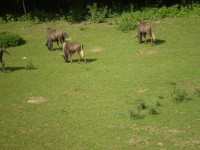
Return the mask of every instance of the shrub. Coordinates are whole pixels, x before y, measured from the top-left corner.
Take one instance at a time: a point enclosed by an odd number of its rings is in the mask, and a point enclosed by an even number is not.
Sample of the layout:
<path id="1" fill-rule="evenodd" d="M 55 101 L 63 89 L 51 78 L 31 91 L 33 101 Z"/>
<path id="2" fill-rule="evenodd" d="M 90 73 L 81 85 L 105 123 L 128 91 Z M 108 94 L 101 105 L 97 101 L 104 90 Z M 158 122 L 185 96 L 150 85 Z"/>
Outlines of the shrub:
<path id="1" fill-rule="evenodd" d="M 89 9 L 88 13 L 90 13 L 86 16 L 86 20 L 90 22 L 91 23 L 100 23 L 105 22 L 106 14 L 107 16 L 108 11 L 107 7 L 105 7 L 97 8 L 97 4 L 95 2 L 92 6 L 88 5 L 87 8 Z"/>
<path id="2" fill-rule="evenodd" d="M 118 29 L 122 31 L 123 32 L 125 32 L 130 31 L 135 29 L 137 25 L 136 24 L 134 21 L 130 20 L 126 21 L 122 21 L 121 23 L 119 23 Z"/>
<path id="3" fill-rule="evenodd" d="M 16 34 L 8 32 L 0 32 L 0 47 L 5 48 L 15 46 L 21 45 L 22 44 L 26 42 L 24 41 L 23 38 Z"/>

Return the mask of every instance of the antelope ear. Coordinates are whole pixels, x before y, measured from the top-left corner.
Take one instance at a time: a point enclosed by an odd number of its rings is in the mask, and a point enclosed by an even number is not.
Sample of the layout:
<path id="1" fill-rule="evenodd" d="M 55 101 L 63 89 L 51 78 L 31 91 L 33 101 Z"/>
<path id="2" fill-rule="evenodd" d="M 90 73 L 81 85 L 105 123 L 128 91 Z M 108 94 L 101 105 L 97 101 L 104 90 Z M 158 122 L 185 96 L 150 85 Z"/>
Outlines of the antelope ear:
<path id="1" fill-rule="evenodd" d="M 137 22 L 138 26 L 141 21 L 141 20 L 138 19 Z"/>

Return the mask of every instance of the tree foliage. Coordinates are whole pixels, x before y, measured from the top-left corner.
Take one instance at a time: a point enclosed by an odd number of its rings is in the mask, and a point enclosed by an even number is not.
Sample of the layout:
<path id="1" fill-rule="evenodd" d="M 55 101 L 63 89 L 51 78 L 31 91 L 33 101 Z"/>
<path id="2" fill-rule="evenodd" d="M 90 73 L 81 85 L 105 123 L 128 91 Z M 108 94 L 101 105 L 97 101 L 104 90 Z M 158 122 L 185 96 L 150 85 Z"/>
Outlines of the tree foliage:
<path id="1" fill-rule="evenodd" d="M 1 14 L 2 13 L 12 13 L 25 14 L 29 12 L 38 11 L 45 11 L 54 13 L 61 12 L 69 12 L 75 10 L 73 9 L 78 9 L 81 11 L 85 11 L 88 5 L 92 5 L 95 3 L 100 7 L 106 7 L 111 8 L 116 11 L 120 11 L 126 8 L 127 6 L 132 5 L 135 7 L 148 7 L 152 6 L 156 7 L 165 6 L 171 6 L 176 4 L 181 5 L 188 5 L 188 7 L 192 7 L 193 2 L 194 3 L 198 3 L 200 1 L 196 0 L 41 0 L 27 0 L 29 1 L 21 0 L 1 0 L 0 5 Z"/>

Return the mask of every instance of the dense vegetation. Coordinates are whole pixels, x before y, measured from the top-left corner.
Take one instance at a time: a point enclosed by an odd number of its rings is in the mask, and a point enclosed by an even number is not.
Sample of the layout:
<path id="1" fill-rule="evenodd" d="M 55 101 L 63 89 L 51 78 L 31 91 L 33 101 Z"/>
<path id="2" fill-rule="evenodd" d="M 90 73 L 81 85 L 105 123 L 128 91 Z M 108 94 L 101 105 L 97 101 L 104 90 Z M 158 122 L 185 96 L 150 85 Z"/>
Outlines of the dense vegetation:
<path id="1" fill-rule="evenodd" d="M 92 5 L 93 3 L 97 3 L 98 7 L 107 7 L 113 11 L 117 11 L 118 12 L 122 11 L 128 7 L 126 6 L 132 5 L 136 8 L 147 7 L 156 7 L 167 6 L 167 7 L 178 4 L 179 6 L 183 5 L 187 5 L 191 7 L 192 7 L 193 3 L 196 3 L 200 1 L 196 0 L 88 0 L 58 0 L 56 1 L 52 0 L 41 0 L 43 1 L 35 0 L 31 0 L 27 1 L 23 0 L 7 0 L 2 2 L 1 3 L 0 8 L 1 12 L 7 13 L 11 12 L 20 13 L 24 13 L 24 14 L 36 11 L 43 11 L 56 13 L 61 12 L 71 12 L 69 11 L 75 12 L 73 11 L 78 12 L 78 11 L 83 13 L 88 5 Z"/>
<path id="2" fill-rule="evenodd" d="M 0 47 L 3 48 L 12 47 L 20 45 L 24 43 L 25 43 L 25 42 L 22 37 L 21 37 L 17 34 L 16 34 L 9 32 L 0 32 Z"/>
<path id="3" fill-rule="evenodd" d="M 0 23 L 20 21 L 30 21 L 35 24 L 43 22 L 56 21 L 61 20 L 65 20 L 69 22 L 80 21 L 85 21 L 85 20 L 89 23 L 99 23 L 106 22 L 111 25 L 117 25 L 119 30 L 126 32 L 126 31 L 135 29 L 137 20 L 156 20 L 169 17 L 169 18 L 173 18 L 193 16 L 196 15 L 196 16 L 200 16 L 200 4 L 194 3 L 192 6 L 192 8 L 187 5 L 188 6 L 180 5 L 182 6 L 176 5 L 175 5 L 168 7 L 165 6 L 161 7 L 149 7 L 151 8 L 145 7 L 139 8 L 134 7 L 134 5 L 130 5 L 123 10 L 125 11 L 119 11 L 115 9 L 114 8 L 110 9 L 106 6 L 98 7 L 97 3 L 95 3 L 91 5 L 87 5 L 87 7 L 82 10 L 78 9 L 68 12 L 63 12 L 63 11 L 55 13 L 36 10 L 38 11 L 29 12 L 25 14 L 18 14 L 14 13 L 10 14 L 5 14 L 0 17 Z"/>
<path id="4" fill-rule="evenodd" d="M 41 21 L 64 20 L 73 21 L 77 21 L 88 20 L 92 22 L 102 22 L 106 18 L 111 18 L 115 16 L 119 16 L 124 13 L 131 12 L 129 13 L 147 11 L 147 8 L 150 8 L 151 17 L 162 17 L 173 16 L 177 14 L 180 16 L 183 16 L 191 11 L 199 14 L 199 1 L 195 0 L 183 0 L 185 1 L 179 0 L 170 1 L 162 0 L 125 0 L 127 1 L 119 0 L 114 0 L 108 1 L 104 0 L 98 1 L 100 0 L 89 0 L 91 1 L 83 0 L 81 1 L 77 0 L 71 1 L 73 0 L 60 0 L 56 1 L 48 0 L 41 1 L 35 0 L 28 1 L 20 0 L 9 0 L 2 3 L 1 1 L 0 10 L 1 10 L 0 17 L 0 22 L 18 21 L 29 20 L 33 20 L 37 22 Z"/>

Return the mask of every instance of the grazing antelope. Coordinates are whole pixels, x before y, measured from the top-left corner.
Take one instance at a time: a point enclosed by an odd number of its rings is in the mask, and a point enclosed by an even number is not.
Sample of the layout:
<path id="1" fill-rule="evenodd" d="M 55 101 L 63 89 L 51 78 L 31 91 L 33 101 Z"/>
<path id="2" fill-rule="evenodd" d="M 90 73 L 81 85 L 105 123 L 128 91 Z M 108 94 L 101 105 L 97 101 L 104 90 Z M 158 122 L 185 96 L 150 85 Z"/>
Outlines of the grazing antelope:
<path id="1" fill-rule="evenodd" d="M 138 31 L 136 37 L 138 37 L 139 42 L 141 45 L 142 41 L 142 36 L 144 36 L 145 40 L 145 45 L 146 43 L 146 34 L 147 34 L 149 35 L 151 39 L 151 43 L 152 45 L 155 44 L 155 36 L 152 26 L 153 25 L 147 22 L 142 21 L 138 21 L 138 27 L 137 25 Z"/>

